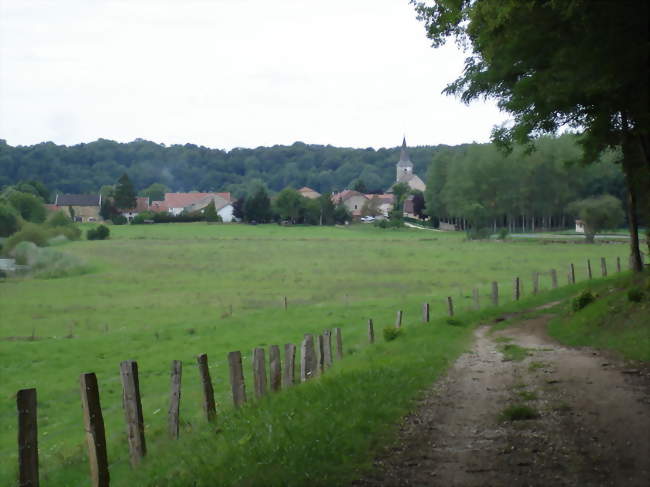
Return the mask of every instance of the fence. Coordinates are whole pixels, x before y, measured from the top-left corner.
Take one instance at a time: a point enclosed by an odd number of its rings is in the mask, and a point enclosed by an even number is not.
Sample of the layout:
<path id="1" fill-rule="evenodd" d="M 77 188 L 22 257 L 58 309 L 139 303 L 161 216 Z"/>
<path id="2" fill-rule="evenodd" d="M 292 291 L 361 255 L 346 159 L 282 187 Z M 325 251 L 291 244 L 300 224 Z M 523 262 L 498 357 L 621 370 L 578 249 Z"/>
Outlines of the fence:
<path id="1" fill-rule="evenodd" d="M 295 377 L 296 344 L 284 344 L 284 363 L 278 345 L 270 345 L 268 363 L 265 348 L 255 348 L 252 353 L 253 387 L 255 398 L 259 400 L 271 392 L 275 393 L 324 374 L 335 362 L 344 358 L 342 328 L 334 328 L 319 335 L 305 334 L 300 345 L 300 382 Z M 110 478 L 105 431 L 97 377 L 92 372 L 80 375 L 80 392 L 90 471 L 91 486 L 109 486 Z M 39 486 L 39 474 L 37 412 L 37 390 L 32 388 L 19 390 L 16 396 L 18 415 L 18 481 L 20 486 Z M 120 363 L 120 375 L 122 386 L 122 404 L 126 426 L 130 463 L 135 469 L 146 455 L 146 441 L 137 362 L 129 360 Z M 174 359 L 171 363 L 168 419 L 168 434 L 173 439 L 179 439 L 182 362 Z M 218 421 L 212 381 L 209 370 L 208 355 L 204 353 L 196 356 L 202 389 L 202 404 L 206 422 L 213 423 Z M 229 380 L 234 408 L 239 408 L 248 402 L 240 350 L 228 353 Z M 489 298 L 491 306 L 499 306 L 500 290 L 498 282 L 491 282 Z M 513 300 L 518 301 L 523 295 L 523 283 L 520 277 L 514 277 L 512 285 Z M 373 319 L 367 319 L 367 342 L 374 345 L 375 339 Z M 540 291 L 540 272 L 535 272 L 531 277 L 532 295 Z M 478 310 L 481 306 L 479 288 L 473 288 L 471 309 Z M 559 287 L 557 269 L 549 269 L 548 274 L 552 289 Z M 567 270 L 567 284 L 576 283 L 575 265 L 571 263 Z M 423 303 L 421 322 L 430 322 L 430 303 Z M 445 301 L 448 316 L 455 316 L 453 296 L 448 296 Z M 398 309 L 394 327 L 402 328 L 404 312 Z M 606 258 L 600 258 L 601 277 L 608 277 Z M 586 265 L 588 279 L 594 278 L 591 263 L 588 259 Z M 616 259 L 616 272 L 621 272 L 621 257 Z M 289 304 L 285 296 L 283 302 L 285 310 Z"/>

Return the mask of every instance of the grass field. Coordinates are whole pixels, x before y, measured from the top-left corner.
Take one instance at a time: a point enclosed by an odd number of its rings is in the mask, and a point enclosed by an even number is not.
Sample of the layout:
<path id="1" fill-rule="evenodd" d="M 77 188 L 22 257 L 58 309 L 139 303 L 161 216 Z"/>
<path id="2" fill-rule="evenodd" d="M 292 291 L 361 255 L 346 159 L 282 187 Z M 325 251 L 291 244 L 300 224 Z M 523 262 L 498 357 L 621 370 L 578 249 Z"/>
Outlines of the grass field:
<path id="1" fill-rule="evenodd" d="M 461 350 L 469 333 L 462 326 L 433 331 L 420 354 L 441 357 L 424 368 L 406 362 L 394 368 L 415 377 L 408 387 L 401 385 L 402 376 L 390 376 L 387 363 L 402 363 L 406 340 L 367 351 L 365 321 L 372 316 L 380 340 L 381 327 L 393 323 L 396 309 L 404 310 L 406 330 L 419 321 L 421 303 L 431 302 L 433 316 L 444 314 L 446 296 L 453 296 L 458 312 L 471 308 L 471 288 L 480 287 L 482 302 L 487 304 L 491 280 L 500 282 L 503 303 L 511 300 L 511 279 L 519 275 L 524 283 L 524 294 L 531 292 L 531 274 L 557 268 L 560 284 L 565 284 L 567 264 L 575 262 L 579 281 L 586 279 L 586 259 L 590 259 L 596 276 L 600 257 L 607 257 L 610 272 L 615 271 L 615 256 L 626 262 L 626 245 L 545 244 L 537 241 L 498 242 L 494 241 L 466 242 L 462 235 L 415 230 L 383 230 L 361 225 L 339 228 L 182 224 L 112 227 L 111 241 L 80 241 L 58 248 L 83 258 L 93 267 L 93 273 L 69 278 L 10 280 L 0 283 L 0 371 L 0 484 L 9 486 L 16 473 L 15 391 L 36 386 L 39 397 L 40 461 L 44 480 L 53 485 L 79 485 L 88 480 L 78 386 L 79 373 L 96 371 L 99 381 L 114 485 L 129 485 L 119 374 L 120 360 L 138 359 L 147 437 L 154 445 L 165 433 L 169 361 L 182 360 L 185 366 L 181 412 L 186 431 L 201 423 L 200 390 L 194 356 L 208 352 L 217 401 L 223 411 L 230 408 L 226 353 L 240 349 L 245 357 L 244 366 L 250 368 L 249 353 L 256 346 L 300 342 L 304 333 L 316 333 L 337 326 L 343 329 L 348 365 L 336 367 L 323 390 L 316 384 L 294 390 L 268 408 L 255 409 L 257 416 L 279 411 L 281 402 L 336 392 L 335 378 L 340 375 L 343 388 L 372 372 L 363 366 L 373 359 L 386 378 L 384 395 L 404 392 L 404 397 L 378 410 L 376 419 L 353 433 L 360 438 L 388 418 L 398 418 L 417 389 L 432 381 Z M 235 422 L 247 422 L 232 412 L 223 415 Z M 549 277 L 542 275 L 542 290 L 550 287 Z M 289 310 L 283 310 L 282 297 L 288 297 Z M 331 408 L 352 407 L 332 401 Z M 370 447 L 376 437 L 366 435 Z M 391 399 L 380 394 L 376 400 Z"/>

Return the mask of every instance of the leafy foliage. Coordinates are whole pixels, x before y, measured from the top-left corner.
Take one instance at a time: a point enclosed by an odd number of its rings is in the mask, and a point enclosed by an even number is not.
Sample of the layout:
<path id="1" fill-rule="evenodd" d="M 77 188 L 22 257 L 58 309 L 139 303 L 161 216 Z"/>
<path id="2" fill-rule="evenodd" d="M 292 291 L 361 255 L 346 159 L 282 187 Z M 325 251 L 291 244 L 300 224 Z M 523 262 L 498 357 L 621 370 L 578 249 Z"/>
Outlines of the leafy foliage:
<path id="1" fill-rule="evenodd" d="M 7 237 L 19 230 L 19 215 L 13 206 L 0 200 L 0 237 Z"/>
<path id="2" fill-rule="evenodd" d="M 403 333 L 403 329 L 395 327 L 389 326 L 383 328 L 383 336 L 385 341 L 387 342 L 392 341 L 400 337 Z"/>
<path id="3" fill-rule="evenodd" d="M 119 179 L 114 192 L 114 203 L 117 208 L 126 209 L 134 208 L 136 205 L 136 193 L 134 187 L 127 174 L 125 172 Z"/>
<path id="4" fill-rule="evenodd" d="M 587 241 L 593 243 L 595 235 L 605 229 L 615 229 L 623 220 L 624 214 L 620 200 L 610 195 L 603 195 L 598 197 L 590 198 L 574 202 L 569 205 L 568 210 L 572 213 L 576 214 L 583 222 L 585 235 Z"/>
<path id="5" fill-rule="evenodd" d="M 87 230 L 87 240 L 103 240 L 108 239 L 110 234 L 110 230 L 107 226 L 103 225 L 99 225 L 98 227 Z"/>
<path id="6" fill-rule="evenodd" d="M 590 304 L 595 301 L 595 296 L 591 291 L 587 289 L 582 291 L 577 297 L 572 300 L 572 307 L 573 311 L 578 311 L 584 308 Z"/>
<path id="7" fill-rule="evenodd" d="M 11 191 L 7 198 L 8 202 L 15 208 L 23 219 L 30 222 L 39 223 L 45 222 L 46 215 L 46 211 L 42 201 L 39 197 L 29 193 L 25 193 L 17 191 Z"/>
<path id="8" fill-rule="evenodd" d="M 217 211 L 215 204 L 213 199 L 206 207 L 204 212 L 205 222 L 221 222 L 222 220 Z"/>

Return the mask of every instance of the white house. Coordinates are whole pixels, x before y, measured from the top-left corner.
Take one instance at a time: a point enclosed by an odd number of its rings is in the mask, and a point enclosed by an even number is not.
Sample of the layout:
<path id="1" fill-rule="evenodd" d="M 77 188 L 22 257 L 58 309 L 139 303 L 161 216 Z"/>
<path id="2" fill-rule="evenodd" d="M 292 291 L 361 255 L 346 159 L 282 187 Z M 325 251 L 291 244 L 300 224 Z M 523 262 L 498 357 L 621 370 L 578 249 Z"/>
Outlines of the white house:
<path id="1" fill-rule="evenodd" d="M 192 192 L 188 193 L 165 193 L 165 197 L 160 206 L 171 214 L 176 216 L 182 213 L 187 208 L 210 196 L 217 196 L 229 203 L 232 202 L 230 193 L 228 192 L 217 193 L 197 192 Z M 205 204 L 209 203 L 209 199 Z"/>
<path id="2" fill-rule="evenodd" d="M 204 211 L 207 206 L 212 202 L 214 202 L 215 208 L 218 214 L 221 218 L 223 222 L 228 223 L 233 221 L 233 204 L 218 194 L 212 194 L 202 198 L 194 203 L 184 208 L 184 211 L 188 213 L 193 213 L 199 211 Z"/>

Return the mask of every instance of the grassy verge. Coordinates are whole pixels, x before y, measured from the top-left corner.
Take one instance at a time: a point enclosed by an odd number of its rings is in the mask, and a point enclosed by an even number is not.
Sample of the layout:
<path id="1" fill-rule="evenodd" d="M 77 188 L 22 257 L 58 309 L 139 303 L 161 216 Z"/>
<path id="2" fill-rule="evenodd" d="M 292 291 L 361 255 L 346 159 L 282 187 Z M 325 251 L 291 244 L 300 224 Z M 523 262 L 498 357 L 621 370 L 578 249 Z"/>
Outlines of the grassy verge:
<path id="1" fill-rule="evenodd" d="M 572 312 L 567 304 L 564 313 L 549 324 L 549 334 L 562 343 L 573 346 L 587 346 L 614 351 L 626 359 L 650 361 L 650 292 L 648 272 L 638 277 L 628 274 L 619 278 L 595 282 L 592 286 L 585 282 L 582 286 L 596 295 L 596 300 L 577 312 Z M 628 300 L 628 290 L 633 287 L 643 290 L 643 298 L 638 302 Z"/>

